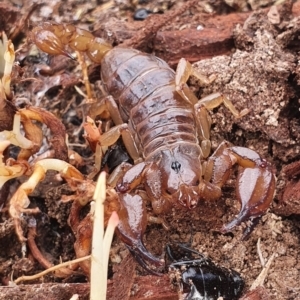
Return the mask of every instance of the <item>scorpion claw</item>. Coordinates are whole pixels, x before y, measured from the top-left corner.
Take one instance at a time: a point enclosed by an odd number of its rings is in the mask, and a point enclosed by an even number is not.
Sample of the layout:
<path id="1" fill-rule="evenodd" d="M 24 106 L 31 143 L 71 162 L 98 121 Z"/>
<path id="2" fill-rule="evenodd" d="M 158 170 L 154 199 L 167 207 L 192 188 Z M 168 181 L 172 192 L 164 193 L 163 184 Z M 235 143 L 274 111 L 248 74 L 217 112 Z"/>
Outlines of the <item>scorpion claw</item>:
<path id="1" fill-rule="evenodd" d="M 150 264 L 152 264 L 156 266 L 163 266 L 164 264 L 164 260 L 162 259 L 160 259 L 154 256 L 150 253 L 148 251 L 143 244 L 141 240 L 139 242 L 138 240 L 138 245 L 134 247 L 132 247 L 128 246 L 132 253 L 134 252 L 134 256 L 137 258 L 138 257 L 142 260 L 146 262 L 146 261 Z"/>
<path id="2" fill-rule="evenodd" d="M 128 240 L 124 241 L 126 245 L 130 252 L 138 263 L 147 271 L 153 275 L 161 276 L 162 274 L 151 269 L 150 266 L 153 265 L 157 267 L 162 266 L 164 266 L 165 262 L 163 259 L 160 259 L 154 256 L 150 253 L 148 251 L 143 244 L 141 239 L 133 241 L 130 242 L 131 245 L 128 244 Z M 121 238 L 122 240 L 122 236 L 121 234 Z"/>
<path id="3" fill-rule="evenodd" d="M 118 226 L 117 231 L 121 239 L 126 245 L 137 261 L 148 271 L 153 274 L 157 275 L 160 274 L 150 269 L 149 265 L 161 266 L 164 265 L 164 261 L 152 255 L 145 247 L 142 241 L 142 237 L 147 225 L 147 218 L 145 206 L 143 199 L 138 195 L 133 196 L 127 193 L 123 194 L 119 193 L 119 197 L 121 204 L 121 208 L 118 214 L 119 214 L 120 221 Z"/>
<path id="4" fill-rule="evenodd" d="M 149 263 L 150 262 L 155 265 L 158 266 L 164 265 L 164 261 L 163 259 L 159 259 L 153 256 L 150 253 L 149 254 L 145 248 L 146 252 L 146 254 L 143 250 L 143 253 L 141 253 L 132 247 L 127 245 L 127 247 L 132 255 L 139 264 L 147 271 L 151 274 L 154 275 L 158 276 L 162 276 L 162 273 L 156 271 L 150 268 Z"/>
<path id="5" fill-rule="evenodd" d="M 237 197 L 241 205 L 241 209 L 239 215 L 232 221 L 221 228 L 221 232 L 224 233 L 230 232 L 234 227 L 240 224 L 244 221 L 250 220 L 251 222 L 246 228 L 243 234 L 243 239 L 249 235 L 261 217 L 266 212 L 269 207 L 274 195 L 275 185 L 275 177 L 271 166 L 263 160 L 258 160 L 254 168 L 246 168 L 240 167 L 237 179 Z"/>
<path id="6" fill-rule="evenodd" d="M 247 215 L 241 216 L 241 214 L 239 214 L 238 217 L 229 223 L 225 225 L 224 224 L 220 230 L 221 233 L 225 234 L 232 231 L 234 227 L 240 225 L 242 222 L 247 220 L 248 218 L 248 216 Z M 242 240 L 246 239 L 251 233 L 255 227 L 258 223 L 261 218 L 261 216 L 257 216 L 259 217 L 253 217 L 249 219 L 250 223 L 248 224 L 243 232 Z"/>

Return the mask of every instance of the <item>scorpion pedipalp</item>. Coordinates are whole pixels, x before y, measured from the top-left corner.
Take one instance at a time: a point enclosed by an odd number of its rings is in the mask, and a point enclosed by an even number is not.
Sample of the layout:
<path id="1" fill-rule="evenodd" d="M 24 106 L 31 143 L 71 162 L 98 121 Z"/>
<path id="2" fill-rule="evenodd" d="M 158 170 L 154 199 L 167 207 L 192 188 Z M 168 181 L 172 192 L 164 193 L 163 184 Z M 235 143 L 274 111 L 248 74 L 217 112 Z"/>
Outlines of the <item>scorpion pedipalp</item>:
<path id="1" fill-rule="evenodd" d="M 151 269 L 148 265 L 160 266 L 164 264 L 164 260 L 157 258 L 150 253 L 148 251 L 143 244 L 142 239 L 144 233 L 147 225 L 147 217 L 145 207 L 145 203 L 142 198 L 138 195 L 133 196 L 129 194 L 119 194 L 121 204 L 121 208 L 118 213 L 120 220 L 117 230 L 121 238 L 135 258 L 142 266 L 152 274 L 159 275 L 159 274 Z"/>
<path id="2" fill-rule="evenodd" d="M 237 160 L 239 167 L 236 184 L 237 198 L 241 205 L 240 211 L 237 217 L 232 221 L 222 227 L 221 232 L 225 233 L 231 231 L 236 226 L 249 219 L 254 224 L 266 212 L 270 205 L 274 196 L 275 184 L 276 181 L 273 170 L 270 164 L 263 159 L 254 151 L 250 149 L 241 147 L 231 147 L 229 150 Z M 253 227 L 251 223 L 244 231 L 244 237 L 248 235 L 252 231 Z"/>

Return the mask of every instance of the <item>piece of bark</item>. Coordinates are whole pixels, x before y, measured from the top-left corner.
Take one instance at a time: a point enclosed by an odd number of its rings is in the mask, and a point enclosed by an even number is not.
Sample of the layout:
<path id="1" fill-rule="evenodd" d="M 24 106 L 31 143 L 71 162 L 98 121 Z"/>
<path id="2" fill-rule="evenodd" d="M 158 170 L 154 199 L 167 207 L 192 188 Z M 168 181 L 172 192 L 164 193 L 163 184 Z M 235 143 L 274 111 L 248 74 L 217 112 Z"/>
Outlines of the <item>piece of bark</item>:
<path id="1" fill-rule="evenodd" d="M 124 300 L 129 299 L 130 295 L 131 288 L 132 288 L 135 277 L 136 271 L 135 272 L 136 264 L 136 263 L 133 258 L 132 255 L 128 254 L 122 261 L 120 264 L 115 266 L 114 269 L 114 273 L 112 283 L 112 297 L 108 299 L 117 300 Z"/>
<path id="2" fill-rule="evenodd" d="M 119 44 L 123 46 L 137 48 L 142 51 L 153 51 L 159 57 L 163 59 L 172 66 L 176 65 L 180 58 L 184 57 L 193 62 L 218 55 L 227 54 L 234 48 L 233 31 L 236 24 L 242 24 L 249 17 L 250 13 L 236 13 L 227 15 L 214 17 L 207 19 L 207 15 L 203 16 L 206 20 L 203 23 L 203 29 L 199 30 L 192 28 L 182 30 L 162 31 L 158 31 L 154 36 L 154 28 L 152 31 L 153 39 L 147 39 L 146 41 L 148 48 L 152 45 L 153 49 L 146 49 L 144 44 L 139 45 L 136 40 L 140 40 L 139 32 L 143 32 L 143 30 L 148 24 L 124 22 L 119 20 L 114 20 L 100 26 L 94 33 L 97 36 L 101 36 L 114 44 Z"/>
<path id="3" fill-rule="evenodd" d="M 180 7 L 176 9 L 173 9 L 165 13 L 163 17 L 158 15 L 153 15 L 149 17 L 145 21 L 145 25 L 142 30 L 140 30 L 130 39 L 125 41 L 123 45 L 126 47 L 132 47 L 138 49 L 142 48 L 147 47 L 148 41 L 153 38 L 156 34 L 164 25 L 173 20 L 177 16 L 182 15 L 186 10 L 195 5 L 197 1 L 193 0 L 189 0 Z"/>
<path id="4" fill-rule="evenodd" d="M 137 263 L 129 253 L 122 261 L 121 264 L 114 268 L 114 275 L 108 286 L 108 294 L 107 298 L 111 300 L 129 300 L 127 299 L 141 300 L 145 299 L 150 300 L 178 300 L 178 295 L 174 286 L 170 282 L 169 276 L 166 274 L 160 277 L 151 275 L 135 277 L 136 272 L 135 269 Z"/>
<path id="5" fill-rule="evenodd" d="M 46 284 L 21 285 L 14 287 L 0 287 L 0 299 L 21 300 L 58 300 L 56 299 L 65 300 L 69 300 L 74 294 L 78 294 L 80 300 L 89 300 L 89 292 L 90 288 L 88 283 L 48 283 Z"/>
<path id="6" fill-rule="evenodd" d="M 277 193 L 278 202 L 276 206 L 275 204 L 274 211 L 275 213 L 282 216 L 289 216 L 293 214 L 300 215 L 300 183 L 299 179 L 300 165 L 300 161 L 296 161 L 286 166 L 282 169 L 278 178 Z"/>
<path id="7" fill-rule="evenodd" d="M 191 62 L 201 61 L 200 60 L 213 57 L 219 55 L 225 55 L 230 53 L 235 46 L 233 32 L 237 24 L 243 24 L 252 13 L 251 11 L 246 13 L 234 13 L 210 18 L 204 22 L 203 29 L 199 30 L 189 28 L 189 29 L 170 31 L 159 31 L 156 36 L 153 43 L 155 55 L 167 61 L 170 66 L 175 66 L 182 56 Z M 292 14 L 295 18 L 300 15 L 300 2 L 296 2 L 293 6 L 292 10 Z M 267 12 L 271 9 L 269 8 L 263 10 Z M 285 12 L 281 10 L 280 14 L 284 14 Z M 283 10 L 286 8 L 282 6 L 281 9 Z"/>
<path id="8" fill-rule="evenodd" d="M 90 291 L 89 283 L 47 283 L 43 284 L 37 284 L 19 285 L 15 287 L 0 287 L 0 299 L 21 300 L 69 300 L 74 294 L 78 294 L 80 300 L 88 300 Z M 148 276 L 141 276 L 134 279 L 133 287 L 131 290 L 131 294 L 130 299 L 135 300 L 178 300 L 178 295 L 176 291 L 172 286 L 168 274 L 160 277 L 150 275 Z M 123 282 L 124 277 L 121 282 L 120 278 L 114 282 L 112 280 L 108 282 L 107 299 L 113 300 L 122 298 L 114 298 L 117 292 L 116 287 Z"/>
<path id="9" fill-rule="evenodd" d="M 183 57 L 192 62 L 220 55 L 229 54 L 235 48 L 233 32 L 237 24 L 243 24 L 248 17 L 253 13 L 252 12 L 234 13 L 230 14 L 210 17 L 203 15 L 203 22 L 199 24 L 199 31 L 195 28 L 190 28 L 181 30 L 163 31 L 157 31 L 155 35 L 154 28 L 151 24 L 147 25 L 146 21 L 142 22 L 124 22 L 117 19 L 102 25 L 94 32 L 96 36 L 100 35 L 114 44 L 120 44 L 127 47 L 136 47 L 140 50 L 145 51 L 152 51 L 159 57 L 165 60 L 169 65 L 173 67 L 178 63 L 179 59 Z M 151 47 L 152 43 L 152 49 L 145 49 L 145 45 L 140 46 L 136 40 L 140 40 L 139 32 L 143 32 L 144 29 L 148 29 L 155 38 L 147 38 L 147 48 Z M 300 15 L 300 3 L 296 2 L 292 8 L 292 16 L 296 17 Z M 284 11 L 291 9 L 287 3 L 285 6 L 278 6 L 280 16 L 288 14 Z M 270 8 L 267 8 L 261 11 L 269 12 Z"/>
<path id="10" fill-rule="evenodd" d="M 130 298 L 130 300 L 178 300 L 178 294 L 174 286 L 170 283 L 170 279 L 167 274 L 160 277 L 151 275 L 139 277 L 137 283 L 134 284 L 135 289 L 135 293 Z"/>
<path id="11" fill-rule="evenodd" d="M 236 13 L 223 16 L 214 17 L 207 20 L 202 30 L 192 29 L 188 29 L 172 31 L 164 31 L 158 32 L 154 40 L 154 50 L 156 55 L 168 62 L 172 67 L 178 63 L 179 59 L 183 57 L 192 62 L 198 61 L 206 58 L 210 58 L 219 55 L 229 54 L 234 47 L 233 30 L 237 24 L 243 24 L 245 20 L 249 17 L 250 13 Z"/>
<path id="12" fill-rule="evenodd" d="M 268 294 L 266 289 L 264 287 L 260 286 L 255 289 L 255 290 L 247 292 L 240 300 L 269 300 L 270 298 Z"/>

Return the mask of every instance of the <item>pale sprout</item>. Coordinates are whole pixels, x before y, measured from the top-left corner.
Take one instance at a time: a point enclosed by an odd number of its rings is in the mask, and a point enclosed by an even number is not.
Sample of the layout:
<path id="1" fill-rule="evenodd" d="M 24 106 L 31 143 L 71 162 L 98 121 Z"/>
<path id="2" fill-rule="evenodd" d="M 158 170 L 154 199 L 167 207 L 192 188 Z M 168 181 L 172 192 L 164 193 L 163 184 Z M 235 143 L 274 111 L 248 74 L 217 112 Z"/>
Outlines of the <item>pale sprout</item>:
<path id="1" fill-rule="evenodd" d="M 12 144 L 18 146 L 23 149 L 30 149 L 34 146 L 32 141 L 29 140 L 22 135 L 20 131 L 21 121 L 21 117 L 19 113 L 16 113 L 14 117 L 13 129 L 14 130 L 10 131 L 7 130 L 0 132 L 0 142 L 3 141 L 8 141 Z"/>
<path id="2" fill-rule="evenodd" d="M 0 189 L 1 189 L 5 182 L 13 178 L 14 178 L 18 177 L 22 175 L 29 169 L 29 165 L 25 162 L 17 162 L 11 159 L 6 163 L 3 162 L 3 157 L 4 159 L 3 153 L 6 148 L 10 145 L 10 141 L 0 141 Z"/>
<path id="3" fill-rule="evenodd" d="M 106 176 L 104 172 L 102 172 L 98 179 L 93 198 L 95 202 L 94 209 L 93 235 L 92 246 L 92 251 L 91 255 L 81 257 L 73 261 L 66 262 L 56 266 L 54 266 L 38 274 L 29 276 L 22 276 L 16 279 L 13 283 L 19 283 L 23 281 L 34 280 L 50 272 L 56 271 L 59 269 L 63 269 L 71 264 L 75 264 L 91 258 L 91 267 L 90 300 L 106 300 L 107 284 L 107 274 L 109 253 L 114 231 L 119 222 L 119 218 L 115 210 L 110 217 L 107 226 L 105 233 L 104 230 L 104 203 L 106 196 Z M 37 182 L 46 170 L 51 168 L 52 163 L 57 166 L 55 170 L 62 170 L 65 175 L 71 176 L 74 169 L 70 168 L 68 164 L 63 162 L 60 164 L 57 160 L 49 159 L 43 162 L 40 166 L 36 168 L 34 173 L 26 183 L 21 186 L 23 187 L 16 192 L 24 196 L 30 190 L 32 190 Z M 81 177 L 78 173 L 77 176 Z"/>
<path id="4" fill-rule="evenodd" d="M 109 219 L 105 234 L 104 233 L 104 203 L 106 196 L 106 176 L 105 172 L 101 172 L 94 192 L 95 208 L 93 230 L 92 246 L 91 261 L 91 277 L 90 300 L 106 300 L 107 282 L 107 276 L 109 253 L 114 231 L 119 222 L 119 218 L 116 212 L 114 211 Z"/>
<path id="5" fill-rule="evenodd" d="M 27 241 L 23 234 L 23 231 L 21 227 L 20 220 L 22 213 L 35 213 L 39 212 L 38 208 L 30 209 L 27 208 L 30 203 L 28 196 L 35 188 L 39 182 L 43 180 L 47 171 L 52 170 L 59 171 L 63 177 L 70 178 L 74 178 L 83 179 L 83 175 L 74 167 L 68 163 L 58 159 L 45 159 L 36 163 L 33 168 L 33 172 L 29 179 L 20 186 L 13 196 L 10 201 L 9 212 L 11 216 L 14 220 L 17 234 L 20 241 L 22 242 Z"/>
<path id="6" fill-rule="evenodd" d="M 6 33 L 2 32 L 2 41 L 0 38 L 0 76 L 1 80 L 0 85 L 0 99 L 6 99 L 10 97 L 11 97 L 10 82 L 11 84 L 11 74 L 13 65 L 15 60 L 15 56 L 14 47 L 11 41 L 7 39 Z"/>
<path id="7" fill-rule="evenodd" d="M 0 190 L 4 183 L 12 178 L 16 178 L 26 173 L 30 168 L 29 164 L 25 160 L 17 161 L 12 159 L 8 159 L 5 163 L 3 153 L 6 148 L 11 144 L 18 146 L 23 149 L 30 149 L 34 146 L 33 142 L 24 137 L 20 131 L 21 122 L 20 124 L 21 118 L 17 112 L 14 117 L 13 130 L 8 132 L 7 130 L 0 132 Z"/>
<path id="8" fill-rule="evenodd" d="M 5 65 L 6 63 L 4 59 L 4 54 L 6 50 L 7 46 L 7 37 L 5 33 L 2 33 L 2 39 L 0 39 L 0 77 L 1 79 L 4 73 Z"/>

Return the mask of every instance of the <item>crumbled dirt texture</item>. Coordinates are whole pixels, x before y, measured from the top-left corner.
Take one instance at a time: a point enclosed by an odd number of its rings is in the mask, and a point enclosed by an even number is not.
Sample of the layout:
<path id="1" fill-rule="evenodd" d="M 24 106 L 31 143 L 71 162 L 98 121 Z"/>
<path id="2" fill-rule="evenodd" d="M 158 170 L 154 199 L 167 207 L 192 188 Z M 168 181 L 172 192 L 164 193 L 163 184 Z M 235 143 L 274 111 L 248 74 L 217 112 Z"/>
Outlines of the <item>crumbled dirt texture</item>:
<path id="1" fill-rule="evenodd" d="M 207 75 L 216 74 L 216 80 L 208 86 L 202 88 L 195 79 L 190 79 L 190 86 L 199 98 L 214 92 L 223 92 L 239 110 L 247 107 L 251 111 L 241 119 L 236 119 L 223 105 L 212 112 L 212 128 L 211 137 L 214 149 L 224 138 L 236 145 L 252 148 L 273 163 L 278 179 L 275 200 L 271 208 L 247 240 L 241 241 L 243 225 L 226 235 L 217 232 L 223 224 L 232 220 L 238 211 L 238 204 L 235 200 L 235 181 L 234 176 L 223 189 L 222 198 L 214 203 L 201 203 L 200 207 L 190 212 L 174 210 L 165 217 L 171 229 L 167 232 L 159 225 L 149 224 L 144 240 L 146 246 L 154 255 L 163 256 L 165 245 L 171 242 L 191 243 L 191 247 L 210 257 L 217 263 L 240 272 L 246 283 L 245 294 L 262 269 L 258 251 L 266 263 L 274 252 L 275 256 L 264 284 L 265 290 L 259 292 L 259 299 L 300 299 L 299 281 L 300 257 L 299 224 L 299 195 L 298 178 L 285 176 L 281 171 L 284 166 L 300 159 L 299 89 L 300 75 L 299 58 L 300 4 L 296 2 L 292 11 L 288 2 L 283 6 L 268 13 L 272 1 L 216 1 L 208 0 L 200 3 L 169 22 L 141 48 L 146 51 L 156 53 L 173 64 L 174 48 L 162 50 L 158 41 L 170 40 L 174 43 L 176 34 L 183 29 L 187 40 L 194 42 L 193 37 L 199 26 L 203 26 L 203 40 L 193 47 L 205 45 L 210 58 L 193 64 L 197 70 Z M 78 168 L 87 175 L 93 168 L 92 153 L 84 140 L 81 124 L 85 115 L 84 107 L 79 105 L 85 100 L 74 89 L 75 84 L 84 91 L 80 70 L 76 62 L 63 57 L 50 58 L 37 50 L 35 46 L 25 44 L 25 39 L 28 34 L 27 22 L 21 22 L 18 30 L 12 30 L 12 24 L 3 24 L 2 14 L 9 14 L 14 21 L 16 13 L 25 18 L 30 8 L 31 1 L 10 1 L 0 5 L 0 30 L 13 31 L 15 45 L 18 50 L 17 59 L 22 69 L 21 78 L 14 87 L 14 103 L 18 108 L 29 104 L 47 109 L 61 119 L 66 128 L 71 148 L 83 156 L 85 163 Z M 162 0 L 150 1 L 97 1 L 70 1 L 56 1 L 36 7 L 29 19 L 30 27 L 47 20 L 63 23 L 70 22 L 107 38 L 116 45 L 135 36 L 137 32 L 147 25 L 147 21 L 133 21 L 133 15 L 139 7 L 157 13 L 163 13 L 180 7 L 185 1 Z M 70 195 L 70 190 L 51 172 L 30 197 L 33 207 L 38 206 L 43 213 L 36 216 L 38 234 L 35 241 L 45 257 L 54 264 L 76 258 L 73 248 L 75 238 L 67 223 L 70 205 L 60 203 L 61 195 Z M 109 299 L 124 299 L 130 293 L 132 299 L 177 299 L 177 293 L 165 276 L 161 279 L 148 275 L 141 267 L 137 266 L 134 281 L 128 280 L 121 285 L 122 278 L 127 276 L 121 264 L 130 264 L 133 269 L 136 264 L 128 258 L 128 251 L 116 237 L 112 245 L 109 278 Z M 49 275 L 30 284 L 15 288 L 0 287 L 0 299 L 38 299 L 70 299 L 73 293 L 80 293 L 82 299 L 88 299 L 86 282 L 86 277 L 80 272 L 62 280 Z M 3 286 L 7 285 L 13 272 L 14 279 L 23 274 L 35 274 L 44 269 L 30 256 L 22 258 L 21 246 L 15 235 L 13 224 L 4 208 L 0 215 L 0 276 Z M 90 66 L 90 76 L 96 96 L 101 98 L 99 68 Z M 216 23 L 215 34 L 224 28 L 226 39 L 205 35 L 206 23 L 212 28 Z M 188 48 L 179 37 L 175 55 L 184 56 Z M 46 138 L 40 154 L 51 148 L 49 129 L 43 128 Z M 9 182 L 10 196 L 25 178 Z M 292 196 L 286 199 L 282 196 L 288 181 Z M 28 218 L 24 217 L 22 226 L 26 232 Z M 250 15 L 250 10 L 265 8 Z M 212 22 L 212 18 L 218 18 L 221 23 Z M 260 240 L 259 252 L 256 246 Z M 198 60 L 203 58 L 200 52 Z"/>

